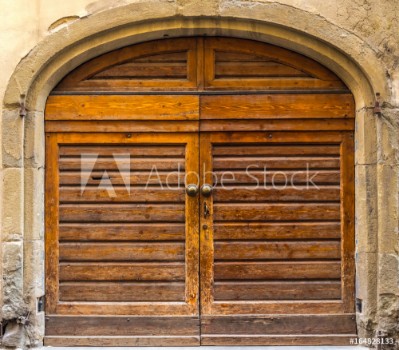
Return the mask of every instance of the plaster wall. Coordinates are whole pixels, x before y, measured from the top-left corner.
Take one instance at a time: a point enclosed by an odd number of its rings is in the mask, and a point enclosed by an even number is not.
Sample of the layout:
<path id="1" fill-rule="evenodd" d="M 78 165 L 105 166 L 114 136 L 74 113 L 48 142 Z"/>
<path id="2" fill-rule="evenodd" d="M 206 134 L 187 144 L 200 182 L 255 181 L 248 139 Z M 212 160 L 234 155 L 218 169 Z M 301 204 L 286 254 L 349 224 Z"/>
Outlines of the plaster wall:
<path id="1" fill-rule="evenodd" d="M 43 112 L 46 97 L 53 87 L 65 74 L 84 61 L 112 49 L 140 41 L 159 38 L 166 34 L 170 36 L 201 34 L 216 34 L 238 36 L 267 41 L 295 50 L 318 60 L 336 72 L 354 92 L 357 107 L 356 136 L 356 174 L 357 296 L 362 302 L 362 310 L 358 312 L 359 336 L 374 336 L 378 333 L 399 338 L 399 231 L 399 142 L 399 2 L 395 0 L 256 0 L 101 0 L 93 2 L 86 0 L 71 0 L 64 2 L 49 0 L 0 0 L 1 15 L 0 28 L 0 94 L 2 114 L 0 121 L 0 141 L 2 148 L 0 155 L 1 269 L 3 277 L 0 284 L 0 317 L 5 323 L 9 321 L 2 344 L 12 346 L 40 346 L 43 337 L 44 314 L 37 311 L 37 298 L 44 294 L 43 268 L 44 253 L 43 242 L 43 171 L 44 167 Z M 379 117 L 372 112 L 377 92 L 381 93 L 382 113 Z M 26 98 L 27 116 L 20 118 L 20 102 Z M 18 317 L 22 323 L 29 314 L 29 325 L 17 324 Z"/>

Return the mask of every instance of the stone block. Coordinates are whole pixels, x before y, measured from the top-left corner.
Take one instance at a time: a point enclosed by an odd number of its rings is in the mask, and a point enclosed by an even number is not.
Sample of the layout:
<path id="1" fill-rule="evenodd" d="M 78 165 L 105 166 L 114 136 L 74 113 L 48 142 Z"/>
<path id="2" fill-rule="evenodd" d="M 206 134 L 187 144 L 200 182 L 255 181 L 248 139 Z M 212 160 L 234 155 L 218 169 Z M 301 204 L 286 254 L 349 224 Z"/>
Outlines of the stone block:
<path id="1" fill-rule="evenodd" d="M 24 209 L 25 213 L 24 236 L 25 240 L 29 241 L 43 239 L 44 235 L 44 168 L 26 168 L 24 171 L 25 176 L 24 197 Z"/>
<path id="2" fill-rule="evenodd" d="M 22 239 L 23 235 L 23 229 L 24 225 L 23 220 L 23 207 L 24 203 L 23 184 L 23 169 L 19 168 L 7 168 L 3 170 L 3 186 L 2 209 L 2 241 L 17 241 Z"/>
<path id="3" fill-rule="evenodd" d="M 399 221 L 399 171 L 398 166 L 392 165 L 386 165 L 380 164 L 377 166 L 378 180 L 378 204 L 379 208 L 378 231 L 379 238 L 378 249 L 379 253 L 398 254 L 399 250 L 399 229 L 398 225 Z"/>
<path id="4" fill-rule="evenodd" d="M 376 194 L 377 192 L 377 165 L 356 165 L 355 170 L 355 191 L 356 195 L 355 208 L 355 221 L 356 243 L 356 250 L 358 253 L 365 252 L 376 252 L 378 244 L 378 202 Z"/>
<path id="5" fill-rule="evenodd" d="M 399 109 L 392 109 L 384 108 L 382 115 L 378 119 L 378 163 L 380 164 L 399 165 Z"/>
<path id="6" fill-rule="evenodd" d="M 33 241 L 26 241 L 24 244 L 24 263 L 23 261 L 24 269 L 24 297 L 27 304 L 29 304 L 31 310 L 36 309 L 37 299 L 45 294 L 44 281 L 44 242 L 40 240 Z"/>
<path id="7" fill-rule="evenodd" d="M 372 164 L 376 164 L 377 160 L 377 125 L 376 117 L 373 113 L 372 109 L 364 109 L 364 108 L 357 112 L 355 123 L 355 163 L 362 165 Z"/>
<path id="8" fill-rule="evenodd" d="M 2 160 L 4 168 L 13 167 L 19 167 L 23 166 L 23 148 L 24 126 L 24 118 L 21 118 L 19 114 L 19 109 L 12 110 L 3 110 L 2 121 Z"/>
<path id="9" fill-rule="evenodd" d="M 218 14 L 219 4 L 219 0 L 177 0 L 178 10 L 178 15 L 191 16 L 214 16 Z"/>
<path id="10" fill-rule="evenodd" d="M 44 114 L 36 112 L 29 112 L 25 118 L 25 135 L 24 139 L 25 145 L 24 155 L 25 159 L 25 167 L 44 167 L 45 159 L 45 149 Z"/>
<path id="11" fill-rule="evenodd" d="M 23 242 L 7 242 L 3 244 L 3 302 L 2 309 L 3 319 L 10 320 L 27 314 L 27 309 L 24 302 L 23 293 L 23 289 L 24 285 L 23 280 Z"/>

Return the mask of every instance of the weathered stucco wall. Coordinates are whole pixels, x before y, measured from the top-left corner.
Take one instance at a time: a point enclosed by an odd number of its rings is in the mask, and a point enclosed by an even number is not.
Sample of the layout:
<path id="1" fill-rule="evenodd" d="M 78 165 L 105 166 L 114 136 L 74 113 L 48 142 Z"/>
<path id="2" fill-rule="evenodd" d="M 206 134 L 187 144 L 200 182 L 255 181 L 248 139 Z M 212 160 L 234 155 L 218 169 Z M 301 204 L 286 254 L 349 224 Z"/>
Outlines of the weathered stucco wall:
<path id="1" fill-rule="evenodd" d="M 318 60 L 336 72 L 350 87 L 355 95 L 357 107 L 356 154 L 356 176 L 357 296 L 362 302 L 362 310 L 358 312 L 359 336 L 375 336 L 379 331 L 382 335 L 399 337 L 399 241 L 398 237 L 399 185 L 399 2 L 395 0 L 256 0 L 101 0 L 93 2 L 88 0 L 71 0 L 64 2 L 49 0 L 0 0 L 2 11 L 0 25 L 0 95 L 2 111 L 0 141 L 2 145 L 0 175 L 1 183 L 1 267 L 3 275 L 0 285 L 0 318 L 8 322 L 4 345 L 40 345 L 43 333 L 44 314 L 37 311 L 37 298 L 44 294 L 43 269 L 44 250 L 43 245 L 43 173 L 44 165 L 43 110 L 47 94 L 60 78 L 85 60 L 117 47 L 167 35 L 219 34 L 245 37 L 267 41 L 296 50 Z M 383 102 L 382 115 L 373 115 L 374 96 L 379 91 Z M 20 118 L 19 103 L 25 94 L 28 113 L 25 118 Z M 16 324 L 16 319 L 29 315 L 30 324 L 25 326 Z"/>

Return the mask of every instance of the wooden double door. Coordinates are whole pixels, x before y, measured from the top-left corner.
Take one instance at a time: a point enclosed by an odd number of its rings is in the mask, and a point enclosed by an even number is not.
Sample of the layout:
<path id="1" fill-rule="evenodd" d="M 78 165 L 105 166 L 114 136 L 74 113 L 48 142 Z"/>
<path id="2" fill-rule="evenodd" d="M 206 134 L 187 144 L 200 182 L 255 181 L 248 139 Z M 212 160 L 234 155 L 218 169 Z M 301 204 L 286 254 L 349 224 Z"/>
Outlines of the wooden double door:
<path id="1" fill-rule="evenodd" d="M 354 307 L 354 184 L 353 141 L 354 111 L 353 98 L 337 77 L 314 62 L 312 68 L 293 67 L 293 62 L 310 59 L 288 51 L 263 44 L 230 38 L 192 38 L 148 43 L 122 49 L 90 61 L 65 78 L 48 99 L 46 113 L 46 345 L 62 346 L 283 345 L 348 344 L 349 338 L 356 335 Z M 237 86 L 244 90 L 231 92 Z M 259 90 L 269 85 L 269 91 Z"/>

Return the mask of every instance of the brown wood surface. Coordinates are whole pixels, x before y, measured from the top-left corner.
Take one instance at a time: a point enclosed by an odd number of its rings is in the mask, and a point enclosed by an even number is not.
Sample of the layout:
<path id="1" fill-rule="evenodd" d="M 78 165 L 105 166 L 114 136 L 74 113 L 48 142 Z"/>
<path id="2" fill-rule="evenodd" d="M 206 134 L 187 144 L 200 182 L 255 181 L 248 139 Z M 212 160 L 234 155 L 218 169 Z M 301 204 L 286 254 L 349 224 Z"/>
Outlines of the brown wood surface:
<path id="1" fill-rule="evenodd" d="M 192 90 L 197 88 L 197 40 L 190 38 L 179 38 L 175 39 L 151 41 L 130 46 L 102 55 L 87 62 L 76 69 L 59 83 L 54 91 L 127 91 L 162 90 L 168 89 L 177 90 Z"/>
<path id="2" fill-rule="evenodd" d="M 215 242 L 214 247 L 214 259 L 218 261 L 223 260 L 275 260 L 308 259 L 340 259 L 340 241 L 286 242 L 250 242 L 240 241 L 238 242 Z"/>
<path id="3" fill-rule="evenodd" d="M 156 346 L 200 346 L 200 335 L 190 336 L 154 336 L 86 336 L 82 337 L 78 336 L 45 336 L 44 341 L 45 346 L 61 347 L 65 346 L 78 347 L 127 347 Z"/>
<path id="4" fill-rule="evenodd" d="M 357 332 L 349 335 L 341 335 L 337 334 L 333 335 L 319 335 L 315 334 L 309 335 L 296 335 L 286 334 L 278 336 L 279 335 L 242 335 L 238 336 L 230 335 L 201 335 L 201 345 L 206 346 L 349 346 L 351 339 L 357 337 Z"/>
<path id="5" fill-rule="evenodd" d="M 301 262 L 297 261 L 293 262 L 286 261 L 282 262 L 215 262 L 214 270 L 215 276 L 215 280 L 275 280 L 298 279 L 336 279 L 341 277 L 341 263 L 338 261 L 321 261 Z"/>
<path id="6" fill-rule="evenodd" d="M 59 237 L 60 241 L 110 241 L 114 242 L 121 241 L 184 241 L 185 237 L 185 227 L 184 223 L 169 223 L 167 224 L 150 222 L 152 223 L 92 223 L 88 224 L 80 223 L 63 223 L 59 225 Z"/>
<path id="7" fill-rule="evenodd" d="M 94 122 L 90 121 L 82 121 L 71 120 L 67 121 L 46 121 L 45 126 L 46 133 L 58 132 L 85 133 L 100 132 L 115 133 L 126 132 L 126 135 L 133 133 L 150 133 L 152 132 L 161 133 L 180 132 L 178 133 L 191 132 L 195 132 L 199 130 L 199 125 L 198 121 L 119 121 L 98 121 Z"/>
<path id="8" fill-rule="evenodd" d="M 230 95 L 202 96 L 200 103 L 201 113 L 201 119 L 283 119 L 293 119 L 298 118 L 302 119 L 313 118 L 354 118 L 354 101 L 351 94 L 282 94 L 260 95 Z"/>
<path id="9" fill-rule="evenodd" d="M 352 334 L 356 333 L 356 327 L 352 320 L 356 317 L 352 314 L 344 315 L 289 315 L 279 316 L 275 315 L 271 316 L 205 316 L 201 318 L 201 330 L 203 335 L 218 334 L 241 334 L 246 335 L 255 334 L 264 335 L 268 334 L 273 335 L 290 334 L 294 334 L 298 335 L 303 334 L 324 334 L 328 335 L 333 334 Z"/>
<path id="10" fill-rule="evenodd" d="M 108 262 L 104 262 L 100 264 L 97 262 L 66 262 L 60 264 L 59 280 L 62 281 L 139 281 L 184 281 L 185 277 L 185 266 L 184 262 L 151 262 L 143 263 L 139 262 L 135 263 L 122 262 L 118 263 Z"/>
<path id="11" fill-rule="evenodd" d="M 84 317 L 68 316 L 51 316 L 47 317 L 46 332 L 48 336 L 55 335 L 73 336 L 75 335 L 90 336 L 103 335 L 105 331 L 110 336 L 154 335 L 179 336 L 191 336 L 196 335 L 199 329 L 199 321 L 198 317 L 170 317 L 166 316 L 150 317 L 136 317 L 132 316 L 124 317 L 92 317 L 88 316 Z"/>
<path id="12" fill-rule="evenodd" d="M 288 50 L 272 45 L 259 42 L 233 38 L 206 38 L 205 43 L 205 71 L 205 87 L 210 90 L 237 89 L 255 90 L 284 89 L 317 89 L 346 90 L 346 86 L 330 71 L 313 60 Z"/>
<path id="13" fill-rule="evenodd" d="M 169 242 L 157 243 L 153 242 L 147 243 L 84 243 L 80 242 L 78 243 L 60 243 L 60 261 L 99 261 L 103 262 L 110 261 L 184 261 L 184 255 L 185 247 L 184 242 Z"/>
<path id="14" fill-rule="evenodd" d="M 298 118 L 294 119 L 242 119 L 229 119 L 225 120 L 219 119 L 202 119 L 200 125 L 200 130 L 210 132 L 227 131 L 278 131 L 282 130 L 291 131 L 327 131 L 354 130 L 355 125 L 354 120 L 355 119 L 343 118 L 326 119 L 322 118 L 303 119 Z"/>
<path id="15" fill-rule="evenodd" d="M 311 59 L 294 52 L 272 45 L 249 40 L 215 37 L 154 40 L 116 50 L 85 63 L 64 78 L 46 102 L 46 310 L 47 316 L 45 345 L 56 346 L 175 346 L 216 345 L 348 345 L 348 338 L 356 335 L 354 312 L 354 150 L 353 137 L 355 110 L 354 99 L 345 85 L 335 74 Z M 198 183 L 215 185 L 211 196 L 187 196 L 184 186 Z"/>
<path id="16" fill-rule="evenodd" d="M 81 301 L 102 302 L 106 301 L 111 302 L 154 301 L 152 302 L 163 301 L 184 301 L 185 286 L 184 282 L 175 282 L 171 283 L 159 282 L 122 282 L 118 281 L 113 283 L 89 282 L 64 282 L 60 284 L 60 301 Z"/>
<path id="17" fill-rule="evenodd" d="M 306 222 L 299 221 L 295 222 L 241 222 L 225 223 L 227 222 L 214 223 L 213 227 L 215 240 L 276 240 L 309 239 L 339 239 L 341 236 L 341 226 L 340 222 Z"/>
<path id="18" fill-rule="evenodd" d="M 149 96 L 109 95 L 90 96 L 84 95 L 76 96 L 72 95 L 57 95 L 49 97 L 46 106 L 46 120 L 58 121 L 65 120 L 79 121 L 90 120 L 197 120 L 199 112 L 199 96 L 171 96 L 165 95 Z"/>
<path id="19" fill-rule="evenodd" d="M 225 282 L 227 281 L 216 282 L 214 285 L 215 300 L 302 300 L 318 300 L 326 299 L 331 300 L 335 299 L 339 300 L 341 297 L 341 286 L 340 281 L 335 281 L 288 281 L 287 282 L 279 281 L 266 282 L 262 281 L 243 281 Z"/>

